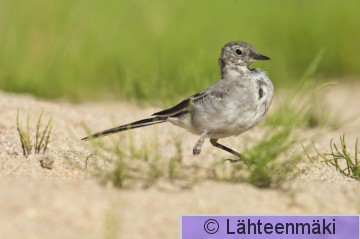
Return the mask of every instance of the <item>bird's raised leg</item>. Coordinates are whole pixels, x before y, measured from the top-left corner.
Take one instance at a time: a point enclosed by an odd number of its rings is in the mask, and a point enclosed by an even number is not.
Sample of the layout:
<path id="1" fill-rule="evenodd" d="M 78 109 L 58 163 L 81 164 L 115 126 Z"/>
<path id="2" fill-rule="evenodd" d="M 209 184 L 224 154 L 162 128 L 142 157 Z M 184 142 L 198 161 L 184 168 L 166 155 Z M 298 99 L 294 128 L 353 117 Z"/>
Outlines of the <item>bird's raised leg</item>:
<path id="1" fill-rule="evenodd" d="M 194 156 L 198 156 L 200 154 L 201 150 L 201 148 L 206 138 L 208 138 L 208 133 L 206 132 L 204 132 L 200 137 L 196 144 L 195 145 L 193 149 L 193 154 Z"/>

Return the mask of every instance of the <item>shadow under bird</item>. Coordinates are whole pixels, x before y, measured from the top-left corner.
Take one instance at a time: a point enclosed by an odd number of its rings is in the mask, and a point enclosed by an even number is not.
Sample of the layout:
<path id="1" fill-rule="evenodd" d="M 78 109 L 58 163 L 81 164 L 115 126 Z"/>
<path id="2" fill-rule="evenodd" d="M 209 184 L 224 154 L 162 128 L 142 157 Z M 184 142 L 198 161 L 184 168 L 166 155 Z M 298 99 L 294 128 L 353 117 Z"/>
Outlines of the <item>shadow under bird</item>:
<path id="1" fill-rule="evenodd" d="M 243 156 L 239 153 L 219 143 L 218 139 L 239 135 L 256 125 L 264 116 L 268 110 L 272 101 L 274 90 L 273 84 L 266 74 L 266 73 L 258 69 L 250 69 L 249 65 L 258 60 L 269 60 L 270 58 L 261 54 L 251 45 L 241 41 L 234 41 L 226 44 L 222 49 L 221 54 L 218 60 L 221 72 L 221 79 L 206 89 L 182 101 L 178 104 L 171 108 L 154 113 L 151 117 L 96 133 L 83 138 L 82 140 L 89 140 L 128 130 L 160 123 L 169 122 L 174 125 L 181 127 L 195 134 L 200 136 L 193 149 L 193 155 L 196 156 L 200 154 L 202 145 L 208 137 L 212 145 L 228 152 L 238 157 L 239 161 Z"/>

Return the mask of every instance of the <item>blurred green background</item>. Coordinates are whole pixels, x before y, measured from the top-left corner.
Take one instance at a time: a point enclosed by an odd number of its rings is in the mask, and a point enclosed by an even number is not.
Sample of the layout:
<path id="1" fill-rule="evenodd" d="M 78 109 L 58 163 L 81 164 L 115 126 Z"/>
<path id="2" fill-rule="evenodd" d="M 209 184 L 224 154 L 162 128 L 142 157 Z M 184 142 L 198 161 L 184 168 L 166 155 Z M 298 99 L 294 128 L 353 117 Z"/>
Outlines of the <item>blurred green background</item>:
<path id="1" fill-rule="evenodd" d="M 0 0 L 0 88 L 7 91 L 20 92 L 28 92 L 38 96 L 54 98 L 63 97 L 76 100 L 100 98 L 107 99 L 118 98 L 122 99 L 160 101 L 165 100 L 176 101 L 182 96 L 188 96 L 202 89 L 219 79 L 219 71 L 217 61 L 221 47 L 227 42 L 233 40 L 242 40 L 252 44 L 263 54 L 271 57 L 272 61 L 260 62 L 252 65 L 266 70 L 276 85 L 285 87 L 294 86 L 320 51 L 326 51 L 317 71 L 319 78 L 336 78 L 345 79 L 350 76 L 360 78 L 360 0 L 339 0 L 265 1 L 255 0 L 251 1 L 165 0 L 80 0 L 76 1 L 68 0 L 55 1 L 43 0 Z"/>

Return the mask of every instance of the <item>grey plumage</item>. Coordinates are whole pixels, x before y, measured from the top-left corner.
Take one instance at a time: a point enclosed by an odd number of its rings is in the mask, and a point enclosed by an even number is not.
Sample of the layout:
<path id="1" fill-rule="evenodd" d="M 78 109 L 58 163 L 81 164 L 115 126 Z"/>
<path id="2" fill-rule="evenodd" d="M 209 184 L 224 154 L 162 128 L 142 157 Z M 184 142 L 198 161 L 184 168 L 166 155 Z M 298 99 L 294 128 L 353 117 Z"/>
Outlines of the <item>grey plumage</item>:
<path id="1" fill-rule="evenodd" d="M 238 135 L 248 130 L 257 124 L 264 117 L 270 106 L 273 97 L 274 89 L 272 82 L 263 71 L 247 68 L 251 63 L 257 60 L 268 60 L 271 59 L 258 53 L 255 48 L 248 44 L 240 41 L 228 42 L 222 49 L 219 60 L 219 64 L 221 72 L 221 79 L 206 89 L 184 100 L 173 107 L 153 114 L 153 117 L 103 131 L 83 138 L 83 140 L 87 140 L 115 133 L 126 130 L 150 125 L 165 122 L 169 122 L 175 125 L 186 129 L 195 134 L 201 135 L 193 150 L 194 155 L 200 154 L 202 145 L 205 139 L 209 138 L 212 145 L 240 157 L 240 154 L 218 143 L 218 139 Z"/>

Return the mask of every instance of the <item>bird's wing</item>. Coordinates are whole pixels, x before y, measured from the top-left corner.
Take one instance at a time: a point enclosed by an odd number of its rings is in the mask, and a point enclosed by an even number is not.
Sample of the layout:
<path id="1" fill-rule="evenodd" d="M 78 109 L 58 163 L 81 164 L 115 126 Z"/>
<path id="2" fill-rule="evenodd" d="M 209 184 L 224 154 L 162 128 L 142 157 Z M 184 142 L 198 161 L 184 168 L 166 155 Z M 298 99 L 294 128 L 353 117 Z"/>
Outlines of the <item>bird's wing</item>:
<path id="1" fill-rule="evenodd" d="M 182 101 L 178 104 L 173 107 L 154 113 L 153 116 L 157 116 L 172 117 L 184 114 L 190 112 L 193 104 L 200 103 L 207 101 L 207 100 L 218 101 L 220 102 L 224 97 L 237 87 L 244 87 L 240 83 L 228 84 L 225 80 L 220 80 L 206 89 Z"/>
<path id="2" fill-rule="evenodd" d="M 196 98 L 202 97 L 204 95 L 205 91 L 202 91 L 182 101 L 176 105 L 170 108 L 154 113 L 152 116 L 158 116 L 171 117 L 183 114 L 189 112 L 191 107 L 191 101 L 195 99 Z"/>

